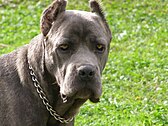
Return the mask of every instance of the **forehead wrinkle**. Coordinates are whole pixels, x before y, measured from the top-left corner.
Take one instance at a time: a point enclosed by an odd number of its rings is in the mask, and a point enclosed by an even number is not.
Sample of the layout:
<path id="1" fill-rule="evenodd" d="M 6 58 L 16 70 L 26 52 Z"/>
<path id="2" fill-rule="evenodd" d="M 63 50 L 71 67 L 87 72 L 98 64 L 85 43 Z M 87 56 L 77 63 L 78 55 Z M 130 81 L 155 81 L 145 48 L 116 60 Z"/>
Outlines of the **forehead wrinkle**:
<path id="1" fill-rule="evenodd" d="M 92 21 L 84 20 L 80 18 L 72 19 L 72 17 L 69 21 L 69 23 L 64 25 L 65 36 L 76 37 L 81 37 L 79 38 L 84 39 L 88 36 L 100 36 L 100 30 L 99 32 L 100 26 L 93 22 Z"/>
<path id="2" fill-rule="evenodd" d="M 104 30 L 99 30 L 104 28 L 103 27 L 101 21 L 99 21 L 99 17 L 95 14 L 90 12 L 80 11 L 67 11 L 63 13 L 58 17 L 58 21 L 57 21 L 54 23 L 56 27 L 58 27 L 58 29 L 53 28 L 57 31 L 63 31 L 61 35 L 61 36 L 71 38 L 76 38 L 82 39 L 84 40 L 88 35 L 99 36 L 99 37 L 104 36 Z M 59 25 L 59 28 L 58 26 L 56 25 Z"/>

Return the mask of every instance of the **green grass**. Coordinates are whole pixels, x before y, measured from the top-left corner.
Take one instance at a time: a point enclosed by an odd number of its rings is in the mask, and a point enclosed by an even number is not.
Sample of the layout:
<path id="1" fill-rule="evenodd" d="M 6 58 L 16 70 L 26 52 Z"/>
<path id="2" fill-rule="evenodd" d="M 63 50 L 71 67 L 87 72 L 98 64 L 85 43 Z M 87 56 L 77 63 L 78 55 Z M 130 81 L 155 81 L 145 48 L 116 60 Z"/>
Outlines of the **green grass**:
<path id="1" fill-rule="evenodd" d="M 81 107 L 81 110 L 76 119 L 76 126 L 168 126 L 168 1 L 166 0 L 103 0 L 104 9 L 113 34 L 113 38 L 108 62 L 103 75 L 103 94 L 101 98 L 101 102 L 97 104 L 94 104 L 88 101 L 85 105 Z M 39 26 L 40 14 L 49 2 L 49 0 L 38 0 L 30 1 L 14 0 L 11 2 L 4 2 L 0 1 L 0 54 L 8 53 L 22 45 L 27 43 L 36 35 L 40 33 Z M 77 1 L 79 0 L 69 0 L 68 9 L 72 9 L 89 10 L 87 0 Z"/>

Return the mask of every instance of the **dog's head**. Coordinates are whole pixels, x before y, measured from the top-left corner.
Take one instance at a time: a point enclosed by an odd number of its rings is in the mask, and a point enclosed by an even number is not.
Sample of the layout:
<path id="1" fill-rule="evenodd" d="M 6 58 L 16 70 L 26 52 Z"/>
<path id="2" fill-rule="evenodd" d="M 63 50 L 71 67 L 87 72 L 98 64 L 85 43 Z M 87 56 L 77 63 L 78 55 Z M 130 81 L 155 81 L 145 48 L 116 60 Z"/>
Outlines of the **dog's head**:
<path id="1" fill-rule="evenodd" d="M 66 4 L 66 0 L 55 0 L 43 13 L 41 20 L 41 30 L 43 35 L 46 39 L 45 44 L 45 63 L 46 67 L 49 72 L 56 80 L 60 88 L 60 92 L 63 98 L 67 97 L 75 99 L 89 99 L 93 102 L 97 102 L 102 92 L 101 75 L 106 63 L 108 55 L 111 38 L 111 33 L 101 8 L 98 3 L 94 0 L 90 0 L 91 12 L 71 10 L 65 10 Z"/>

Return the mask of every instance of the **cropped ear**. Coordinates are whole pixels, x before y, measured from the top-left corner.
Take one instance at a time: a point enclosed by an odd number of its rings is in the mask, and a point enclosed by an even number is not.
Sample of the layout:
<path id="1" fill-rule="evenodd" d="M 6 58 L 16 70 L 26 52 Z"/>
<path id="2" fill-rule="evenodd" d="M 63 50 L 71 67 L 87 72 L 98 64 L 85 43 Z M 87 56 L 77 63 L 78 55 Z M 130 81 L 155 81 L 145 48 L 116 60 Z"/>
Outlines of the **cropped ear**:
<path id="1" fill-rule="evenodd" d="M 106 29 L 110 36 L 111 37 L 111 31 L 105 17 L 103 10 L 100 5 L 100 3 L 96 0 L 91 0 L 89 1 L 91 12 L 95 13 L 101 17 L 106 27 Z M 111 39 L 112 38 L 110 38 L 110 39 Z"/>
<path id="2" fill-rule="evenodd" d="M 50 30 L 52 26 L 52 24 L 56 19 L 57 17 L 60 13 L 65 11 L 67 1 L 65 0 L 54 0 L 52 4 L 51 5 L 50 4 L 48 8 L 44 10 L 41 18 L 40 24 L 41 32 L 42 32 L 44 36 L 46 36 Z"/>
<path id="3" fill-rule="evenodd" d="M 104 21 L 105 19 L 104 13 L 98 1 L 96 0 L 90 0 L 89 3 L 90 4 L 91 12 L 98 14 Z"/>

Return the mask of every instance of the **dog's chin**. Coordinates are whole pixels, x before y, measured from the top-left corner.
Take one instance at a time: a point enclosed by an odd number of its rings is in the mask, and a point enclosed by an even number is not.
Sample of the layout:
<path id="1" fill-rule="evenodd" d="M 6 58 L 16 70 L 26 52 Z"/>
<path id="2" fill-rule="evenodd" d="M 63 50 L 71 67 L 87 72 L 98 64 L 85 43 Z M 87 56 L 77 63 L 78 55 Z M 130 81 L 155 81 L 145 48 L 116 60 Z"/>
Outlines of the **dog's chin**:
<path id="1" fill-rule="evenodd" d="M 88 100 L 88 99 L 93 103 L 97 103 L 101 100 L 98 99 L 100 98 L 90 97 L 82 96 L 84 97 L 79 97 L 74 100 Z"/>
<path id="2" fill-rule="evenodd" d="M 63 97 L 61 98 L 67 102 L 77 101 L 78 100 L 82 100 L 86 101 L 89 100 L 94 103 L 98 103 L 99 102 L 99 98 L 97 98 L 95 97 L 93 92 L 90 90 L 86 88 L 81 90 L 80 90 L 73 94 L 72 96 L 72 94 L 68 95 L 70 94 L 66 95 L 64 94 L 65 95 L 62 94 Z"/>

